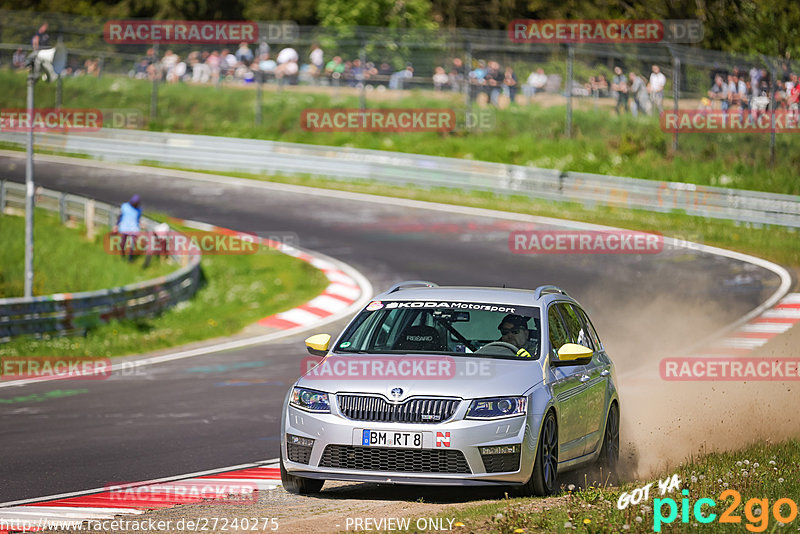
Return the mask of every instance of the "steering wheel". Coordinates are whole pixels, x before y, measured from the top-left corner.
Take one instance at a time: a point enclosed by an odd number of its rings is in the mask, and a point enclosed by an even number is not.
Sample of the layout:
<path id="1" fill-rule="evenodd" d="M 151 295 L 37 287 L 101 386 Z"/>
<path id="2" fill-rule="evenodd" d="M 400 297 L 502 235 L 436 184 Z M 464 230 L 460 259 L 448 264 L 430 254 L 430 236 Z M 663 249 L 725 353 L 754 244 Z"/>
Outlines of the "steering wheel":
<path id="1" fill-rule="evenodd" d="M 477 351 L 478 353 L 483 352 L 486 348 L 494 346 L 501 347 L 505 348 L 511 351 L 516 355 L 519 350 L 520 349 L 513 344 L 501 341 L 495 341 L 486 344 Z"/>

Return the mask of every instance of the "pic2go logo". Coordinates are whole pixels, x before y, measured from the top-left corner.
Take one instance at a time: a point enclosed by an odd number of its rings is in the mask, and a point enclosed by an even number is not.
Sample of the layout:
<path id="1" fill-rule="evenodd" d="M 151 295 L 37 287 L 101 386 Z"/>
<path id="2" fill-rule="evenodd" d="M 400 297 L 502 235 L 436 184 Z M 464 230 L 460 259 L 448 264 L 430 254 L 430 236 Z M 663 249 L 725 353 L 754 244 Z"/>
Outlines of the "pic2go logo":
<path id="1" fill-rule="evenodd" d="M 656 498 L 653 503 L 654 507 L 653 528 L 654 532 L 661 532 L 662 524 L 670 524 L 676 520 L 680 511 L 681 523 L 689 523 L 691 512 L 694 521 L 705 524 L 711 523 L 717 519 L 717 514 L 709 510 L 717 506 L 717 502 L 710 498 L 702 498 L 696 501 L 692 507 L 688 497 L 689 491 L 685 489 L 681 493 L 685 496 L 681 500 L 680 509 L 677 502 L 671 498 Z M 782 498 L 775 501 L 770 509 L 768 498 L 751 498 L 744 506 L 744 514 L 747 521 L 745 528 L 751 532 L 763 532 L 769 527 L 770 511 L 775 521 L 785 524 L 793 522 L 798 516 L 798 510 L 797 503 L 789 498 Z M 734 514 L 743 500 L 739 491 L 729 489 L 722 492 L 719 497 L 720 501 L 732 499 L 728 507 L 719 517 L 718 523 L 729 524 L 742 524 L 742 517 Z M 665 517 L 665 505 L 668 510 Z"/>

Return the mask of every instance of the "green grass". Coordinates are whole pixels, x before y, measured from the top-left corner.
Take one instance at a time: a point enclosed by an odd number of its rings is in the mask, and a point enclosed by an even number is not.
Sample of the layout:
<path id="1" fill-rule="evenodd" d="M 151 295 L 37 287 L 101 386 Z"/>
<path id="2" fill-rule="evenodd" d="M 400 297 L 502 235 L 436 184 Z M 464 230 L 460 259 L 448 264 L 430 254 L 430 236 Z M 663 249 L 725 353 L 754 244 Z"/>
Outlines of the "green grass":
<path id="1" fill-rule="evenodd" d="M 304 262 L 269 249 L 262 249 L 259 253 L 252 255 L 232 255 L 204 256 L 202 266 L 206 283 L 191 300 L 180 303 L 157 317 L 128 321 L 114 321 L 90 331 L 86 337 L 61 337 L 39 340 L 27 338 L 18 338 L 0 346 L 0 353 L 9 356 L 32 356 L 47 355 L 108 357 L 157 350 L 217 337 L 235 334 L 248 325 L 264 317 L 296 306 L 316 296 L 327 286 L 328 282 L 323 273 Z"/>
<path id="2" fill-rule="evenodd" d="M 145 270 L 141 261 L 131 264 L 121 260 L 118 256 L 109 255 L 103 249 L 103 233 L 106 228 L 99 228 L 93 242 L 86 238 L 85 227 L 70 228 L 61 224 L 56 215 L 38 208 L 35 213 L 34 236 L 34 295 L 96 290 L 121 286 L 158 277 L 176 270 L 177 266 L 154 262 Z M 2 215 L 0 219 L 0 241 L 4 246 L 0 247 L 0 298 L 24 296 L 24 216 Z"/>
<path id="3" fill-rule="evenodd" d="M 207 339 L 235 334 L 256 321 L 277 312 L 292 308 L 318 295 L 329 284 L 324 274 L 307 263 L 262 246 L 256 254 L 203 256 L 201 265 L 204 281 L 195 296 L 153 318 L 110 322 L 90 330 L 85 337 L 50 337 L 39 339 L 20 337 L 0 345 L 0 356 L 78 356 L 109 357 L 158 350 Z M 67 264 L 78 264 L 73 275 L 78 281 L 87 278 L 86 265 L 93 262 L 82 259 L 97 253 L 109 261 L 106 269 L 141 271 L 142 259 L 131 264 L 102 252 L 102 243 L 86 243 L 85 248 L 65 247 L 64 243 L 77 238 L 68 234 L 62 241 L 52 237 L 56 261 L 45 263 L 51 270 L 61 273 Z M 155 261 L 142 279 L 155 277 L 157 272 L 171 272 L 177 267 Z M 36 232 L 48 233 L 44 215 L 36 221 Z M 162 215 L 148 214 L 154 221 L 163 219 Z M 0 218 L 0 228 L 11 217 Z M 180 226 L 171 223 L 172 228 L 182 230 Z M 81 262 L 74 262 L 74 257 L 81 257 Z"/>
<path id="4" fill-rule="evenodd" d="M 628 229 L 655 232 L 687 241 L 734 250 L 771 260 L 791 267 L 800 268 L 800 233 L 791 228 L 738 224 L 731 221 L 690 216 L 683 213 L 660 213 L 626 208 L 606 207 L 587 207 L 581 204 L 530 199 L 526 197 L 507 197 L 486 192 L 464 191 L 445 188 L 424 189 L 407 186 L 387 185 L 364 180 L 338 180 L 304 176 L 259 175 L 232 172 L 198 171 L 208 174 L 218 174 L 283 183 L 340 190 L 474 207 L 580 221 Z"/>
<path id="5" fill-rule="evenodd" d="M 255 91 L 250 87 L 225 87 L 221 90 L 208 86 L 176 84 L 159 86 L 159 116 L 146 126 L 152 130 L 275 140 L 326 145 L 358 147 L 526 165 L 565 170 L 695 183 L 800 195 L 797 170 L 800 159 L 800 143 L 795 135 L 777 135 L 777 163 L 775 169 L 769 169 L 769 136 L 765 134 L 681 134 L 679 152 L 671 154 L 671 134 L 662 133 L 654 117 L 617 117 L 605 109 L 574 112 L 574 132 L 572 140 L 564 137 L 565 109 L 561 104 L 552 107 L 528 106 L 496 111 L 496 128 L 483 131 L 444 133 L 319 133 L 302 131 L 299 118 L 304 108 L 358 107 L 358 98 L 345 92 L 336 97 L 332 90 L 314 93 L 307 89 L 265 92 L 263 107 L 264 125 L 254 126 Z M 151 86 L 150 82 L 110 76 L 99 80 L 94 78 L 71 78 L 64 82 L 64 106 L 138 110 L 145 117 L 149 117 Z M 436 95 L 427 91 L 409 91 L 397 99 L 372 93 L 368 97 L 371 106 L 412 107 L 454 107 L 458 113 L 464 111 L 462 96 Z M 1 107 L 19 107 L 24 100 L 24 75 L 1 71 L 0 84 L 6 89 L 0 97 Z M 39 106 L 44 107 L 54 101 L 54 84 L 39 84 L 36 89 Z"/>
<path id="6" fill-rule="evenodd" d="M 778 499 L 789 498 L 800 507 L 800 441 L 793 440 L 776 444 L 756 444 L 735 452 L 714 453 L 695 459 L 690 459 L 673 471 L 663 473 L 649 481 L 602 487 L 589 486 L 571 491 L 564 487 L 560 498 L 551 500 L 545 505 L 540 498 L 509 498 L 495 502 L 444 511 L 436 516 L 464 523 L 455 532 L 509 533 L 522 532 L 582 532 L 589 533 L 612 532 L 648 533 L 654 532 L 655 517 L 660 509 L 663 518 L 669 517 L 670 505 L 653 499 L 675 499 L 677 516 L 671 524 L 661 524 L 661 532 L 796 532 L 800 527 L 800 516 L 781 528 L 773 515 L 773 506 Z M 617 503 L 621 496 L 649 483 L 653 483 L 649 491 L 649 498 L 619 511 Z M 711 498 L 717 503 L 715 509 L 703 505 L 702 514 L 716 513 L 716 519 L 705 526 L 693 517 L 694 505 L 700 498 Z M 661 495 L 657 480 L 665 480 L 675 474 L 680 480 L 680 488 Z M 727 508 L 732 508 L 731 517 L 740 516 L 740 524 L 721 524 L 718 519 Z M 735 509 L 733 497 L 719 497 L 725 490 L 736 490 L 742 498 Z M 689 498 L 689 521 L 682 523 L 682 498 Z M 781 513 L 786 517 L 790 512 L 789 505 L 783 505 Z M 762 503 L 750 503 L 751 499 L 766 499 L 768 508 Z M 753 513 L 760 507 L 765 515 L 757 516 Z M 688 497 L 680 492 L 688 489 Z"/>

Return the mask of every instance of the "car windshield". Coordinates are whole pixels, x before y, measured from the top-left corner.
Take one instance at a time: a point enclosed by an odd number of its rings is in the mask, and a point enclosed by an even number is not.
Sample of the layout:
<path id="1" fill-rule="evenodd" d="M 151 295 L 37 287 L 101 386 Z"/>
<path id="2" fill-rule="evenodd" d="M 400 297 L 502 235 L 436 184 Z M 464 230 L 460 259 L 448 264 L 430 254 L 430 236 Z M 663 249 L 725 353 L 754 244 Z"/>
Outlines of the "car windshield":
<path id="1" fill-rule="evenodd" d="M 333 351 L 339 353 L 402 354 L 440 354 L 509 359 L 538 359 L 541 334 L 539 308 L 487 303 L 423 301 L 373 301 L 360 313 L 343 334 Z"/>

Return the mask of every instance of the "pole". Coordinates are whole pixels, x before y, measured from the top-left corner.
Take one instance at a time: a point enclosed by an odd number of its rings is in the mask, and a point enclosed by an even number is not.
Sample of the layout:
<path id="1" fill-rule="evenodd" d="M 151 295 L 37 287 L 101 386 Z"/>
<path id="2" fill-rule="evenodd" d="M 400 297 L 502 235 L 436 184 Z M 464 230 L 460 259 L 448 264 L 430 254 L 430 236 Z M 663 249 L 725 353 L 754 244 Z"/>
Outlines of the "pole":
<path id="1" fill-rule="evenodd" d="M 262 123 L 262 112 L 263 92 L 263 88 L 264 72 L 260 70 L 255 72 L 257 80 L 256 89 L 256 98 L 255 121 L 256 126 L 260 126 Z"/>
<path id="2" fill-rule="evenodd" d="M 158 86 L 160 75 L 160 60 L 158 57 L 158 43 L 154 43 L 154 47 L 155 61 L 153 65 L 154 67 L 154 75 L 151 94 L 150 117 L 150 121 L 155 121 L 157 117 L 158 93 Z"/>
<path id="3" fill-rule="evenodd" d="M 60 75 L 57 79 L 56 88 L 56 98 L 55 107 L 59 110 L 62 106 L 62 90 L 63 92 L 62 83 L 62 78 Z"/>
<path id="4" fill-rule="evenodd" d="M 679 107 L 680 79 L 680 73 L 681 63 L 679 58 L 673 55 L 673 102 L 674 112 L 677 114 Z M 678 133 L 677 128 L 673 134 L 672 150 L 674 155 L 678 150 Z"/>
<path id="5" fill-rule="evenodd" d="M 33 165 L 33 127 L 28 128 L 26 167 L 26 190 L 25 213 L 25 245 L 24 292 L 26 298 L 32 297 L 33 283 L 33 268 L 34 238 L 33 234 L 34 224 L 34 188 Z M 35 67 L 31 66 L 27 81 L 27 117 L 33 117 L 34 101 Z"/>
<path id="6" fill-rule="evenodd" d="M 574 53 L 574 49 L 572 45 L 568 43 L 567 47 L 568 51 L 567 70 L 567 99 L 566 122 L 566 137 L 571 138 L 572 128 L 572 85 L 573 73 Z"/>
<path id="7" fill-rule="evenodd" d="M 465 59 L 463 67 L 463 89 L 465 101 L 465 106 L 469 109 L 471 102 L 471 85 L 469 75 L 472 68 L 472 57 L 471 42 L 467 42 L 465 48 Z"/>
<path id="8" fill-rule="evenodd" d="M 769 111 L 771 118 L 770 141 L 770 168 L 774 170 L 775 162 L 775 145 L 776 141 L 775 122 L 775 90 L 777 87 L 777 67 L 773 61 L 765 55 L 761 55 L 763 61 L 769 67 L 771 75 L 770 83 L 768 88 L 770 98 Z"/>
<path id="9" fill-rule="evenodd" d="M 360 87 L 359 96 L 359 105 L 361 110 L 365 110 L 367 106 L 366 105 L 366 85 L 365 81 L 366 55 L 366 41 L 362 40 L 360 52 L 361 70 L 358 78 Z"/>

